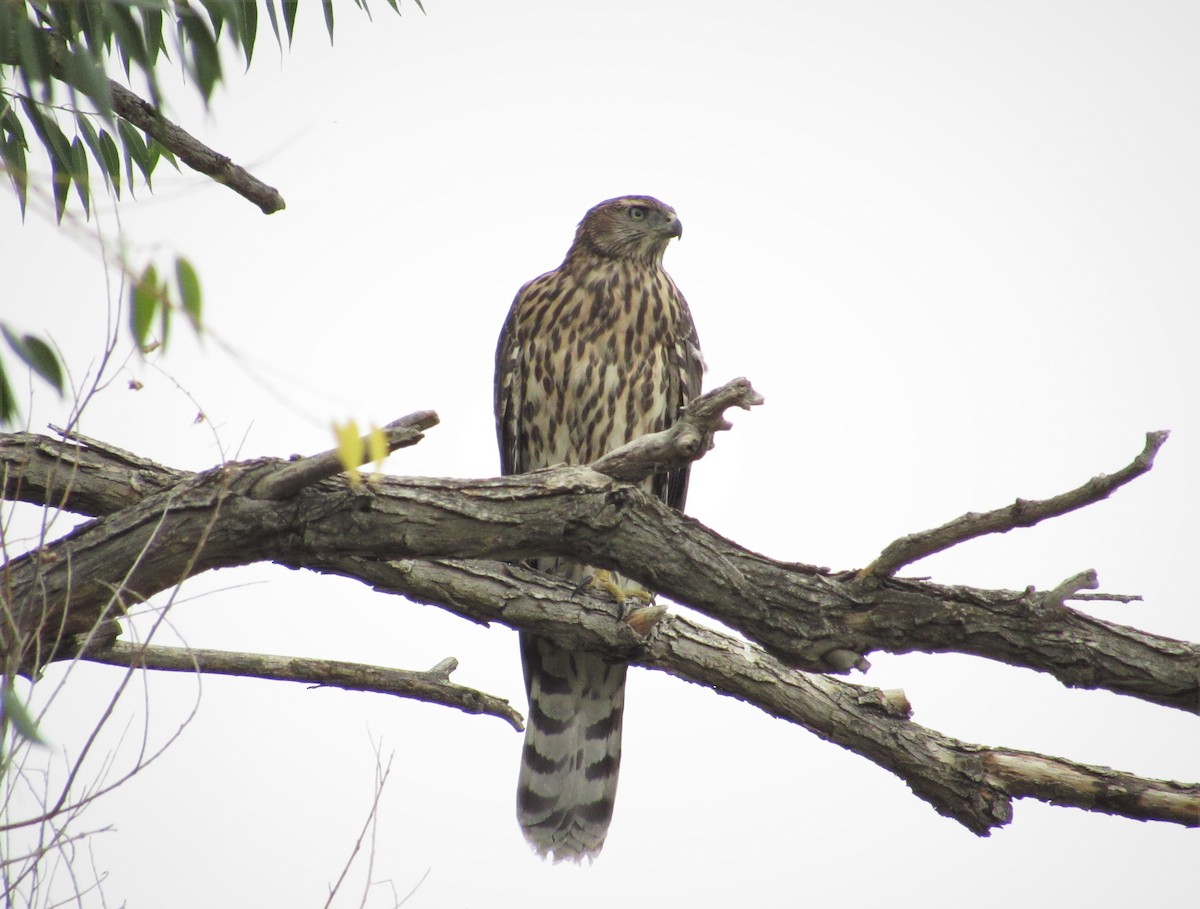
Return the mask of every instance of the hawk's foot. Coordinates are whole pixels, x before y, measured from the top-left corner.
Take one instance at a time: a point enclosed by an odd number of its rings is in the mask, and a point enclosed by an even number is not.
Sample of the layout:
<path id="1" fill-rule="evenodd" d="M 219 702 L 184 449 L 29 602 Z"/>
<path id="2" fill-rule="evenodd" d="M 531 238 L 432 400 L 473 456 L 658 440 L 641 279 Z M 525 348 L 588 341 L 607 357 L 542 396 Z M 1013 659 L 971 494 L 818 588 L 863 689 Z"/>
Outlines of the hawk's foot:
<path id="1" fill-rule="evenodd" d="M 654 594 L 639 587 L 629 588 L 623 587 L 617 583 L 612 572 L 598 568 L 590 579 L 591 587 L 606 592 L 621 606 L 625 607 L 628 600 L 633 599 L 638 600 L 647 605 L 653 602 Z"/>

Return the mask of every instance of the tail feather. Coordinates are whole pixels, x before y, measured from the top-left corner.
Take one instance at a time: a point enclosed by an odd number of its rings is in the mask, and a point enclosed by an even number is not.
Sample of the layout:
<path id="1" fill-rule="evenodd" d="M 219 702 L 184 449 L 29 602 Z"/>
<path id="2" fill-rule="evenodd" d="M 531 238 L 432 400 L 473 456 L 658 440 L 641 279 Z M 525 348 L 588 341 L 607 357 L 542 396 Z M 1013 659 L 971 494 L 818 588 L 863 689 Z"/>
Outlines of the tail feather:
<path id="1" fill-rule="evenodd" d="M 602 848 L 612 814 L 618 778 L 626 665 L 608 662 L 601 655 L 563 649 L 550 640 L 522 634 L 521 641 L 530 706 L 518 785 L 517 816 L 527 839 L 540 856 L 553 856 L 554 861 L 594 858 Z"/>

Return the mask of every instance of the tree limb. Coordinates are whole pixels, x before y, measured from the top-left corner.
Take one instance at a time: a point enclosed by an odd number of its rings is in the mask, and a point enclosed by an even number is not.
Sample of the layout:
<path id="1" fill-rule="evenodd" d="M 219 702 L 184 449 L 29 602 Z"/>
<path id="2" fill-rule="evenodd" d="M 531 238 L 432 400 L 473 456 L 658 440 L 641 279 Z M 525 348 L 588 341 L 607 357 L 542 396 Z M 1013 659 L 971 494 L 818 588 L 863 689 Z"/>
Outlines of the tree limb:
<path id="1" fill-rule="evenodd" d="M 228 187 L 260 208 L 264 214 L 272 214 L 285 208 L 286 204 L 277 189 L 266 184 L 224 155 L 210 148 L 164 116 L 155 106 L 115 80 L 109 79 L 108 84 L 113 113 L 146 133 L 191 168 Z M 47 44 L 53 77 L 86 93 L 86 87 L 74 84 L 62 62 L 71 53 L 61 38 L 51 32 L 46 32 L 50 39 Z M 0 61 L 2 65 L 21 66 L 21 60 L 14 54 Z"/>
<path id="2" fill-rule="evenodd" d="M 971 539 L 994 533 L 1005 533 L 1019 527 L 1031 527 L 1048 518 L 1059 516 L 1095 503 L 1108 497 L 1112 492 L 1150 470 L 1156 454 L 1170 435 L 1166 430 L 1147 433 L 1145 448 L 1130 464 L 1115 473 L 1097 476 L 1077 488 L 1045 500 L 1017 500 L 1011 505 L 985 513 L 967 513 L 939 527 L 900 538 L 887 546 L 876 560 L 861 572 L 863 577 L 893 575 L 902 567 Z"/>
<path id="3" fill-rule="evenodd" d="M 1059 604 L 1093 579 L 1083 572 L 1046 593 L 979 590 L 884 578 L 864 582 L 855 576 L 770 560 L 742 549 L 653 499 L 585 467 L 562 467 L 499 480 L 469 481 L 389 477 L 355 491 L 340 477 L 302 485 L 287 502 L 254 497 L 262 478 L 278 474 L 287 463 L 269 459 L 220 467 L 202 474 L 164 474 L 132 505 L 104 487 L 147 467 L 91 449 L 33 437 L 34 458 L 0 442 L 0 465 L 14 476 L 4 491 L 27 497 L 55 489 L 66 506 L 110 504 L 113 513 L 5 567 L 13 607 L 39 602 L 42 625 L 72 633 L 117 593 L 124 598 L 145 597 L 179 579 L 181 553 L 194 560 L 193 570 L 263 560 L 355 578 L 379 589 L 440 606 L 476 622 L 498 622 L 664 671 L 741 699 L 865 756 L 901 777 L 934 808 L 981 834 L 1011 819 L 1011 798 L 1029 796 L 1088 809 L 1195 825 L 1200 817 L 1200 787 L 1144 779 L 1049 757 L 963 743 L 911 722 L 903 693 L 883 692 L 797 671 L 817 635 L 839 645 L 878 639 L 887 650 L 912 650 L 912 639 L 930 640 L 932 650 L 988 651 L 1003 659 L 997 638 L 1025 651 L 1026 665 L 1050 664 L 1069 677 L 1059 659 L 1087 666 L 1090 687 L 1106 687 L 1187 709 L 1185 691 L 1196 684 L 1197 647 L 1090 619 Z M 506 559 L 553 551 L 664 583 L 650 585 L 743 630 L 760 631 L 765 650 L 676 617 L 658 624 L 646 640 L 617 618 L 615 605 L 519 565 L 438 557 L 467 552 Z M 108 462 L 103 470 L 75 470 L 75 486 L 22 482 L 21 469 L 44 468 L 48 443 L 63 446 L 65 463 Z M 196 530 L 202 520 L 212 524 L 202 553 L 195 552 Z M 649 461 L 664 464 L 660 450 Z"/>
<path id="4" fill-rule="evenodd" d="M 285 208 L 286 204 L 277 189 L 264 183 L 228 157 L 212 149 L 166 118 L 150 103 L 114 80 L 110 80 L 113 108 L 116 114 L 146 132 L 191 168 L 228 187 L 260 208 L 264 214 L 272 214 Z"/>
<path id="5" fill-rule="evenodd" d="M 156 670 L 231 675 L 272 680 L 299 682 L 321 687 L 331 686 L 356 691 L 384 693 L 453 707 L 471 714 L 486 714 L 502 718 L 518 731 L 523 731 L 522 717 L 505 699 L 450 682 L 448 677 L 458 666 L 457 660 L 449 657 L 427 671 L 412 671 L 332 660 L 131 643 L 119 641 L 101 641 L 77 654 L 83 660 L 117 666 L 134 666 Z"/>
<path id="6" fill-rule="evenodd" d="M 481 481 L 384 477 L 357 492 L 341 477 L 306 486 L 285 503 L 270 503 L 251 495 L 261 478 L 279 472 L 282 462 L 267 459 L 224 466 L 188 477 L 7 566 L 8 588 L 23 627 L 65 637 L 86 632 L 116 594 L 132 602 L 177 584 L 191 559 L 193 572 L 267 560 L 300 567 L 314 566 L 333 553 L 408 559 L 455 557 L 509 559 L 556 554 L 620 572 L 739 631 L 791 667 L 825 672 L 847 669 L 845 654 L 959 651 L 1050 673 L 1068 686 L 1105 689 L 1192 712 L 1200 712 L 1200 647 L 1093 618 L 1034 591 L 985 590 L 890 578 L 871 578 L 771 560 L 740 547 L 642 492 L 583 467 L 558 467 L 520 476 Z M 82 488 L 97 476 L 79 473 L 76 486 L 85 500 L 112 499 Z M 26 652 L 54 653 L 56 641 L 44 640 Z M 195 541 L 207 533 L 206 544 L 197 555 Z M 36 485 L 17 484 L 19 492 L 36 492 Z"/>
<path id="7" fill-rule="evenodd" d="M 757 647 L 675 615 L 657 626 L 650 639 L 642 639 L 621 620 L 615 604 L 554 578 L 521 566 L 469 560 L 399 561 L 337 555 L 316 569 L 363 580 L 377 590 L 439 606 L 478 623 L 498 622 L 554 638 L 566 646 L 604 651 L 619 659 L 664 672 L 750 704 L 865 757 L 904 780 L 914 792 L 940 812 L 982 836 L 1012 820 L 1012 799 L 1029 796 L 1058 805 L 1200 827 L 1200 785 L 1155 780 L 1030 753 L 966 743 L 910 721 L 910 706 L 901 692 L 878 690 L 792 669 Z"/>
<path id="8" fill-rule="evenodd" d="M 261 477 L 249 493 L 255 497 L 271 500 L 283 500 L 291 497 L 305 487 L 320 480 L 340 473 L 345 470 L 337 449 L 332 449 L 319 454 L 294 460 L 273 473 Z M 416 444 L 423 438 L 423 430 L 431 428 L 439 422 L 438 416 L 432 411 L 420 411 L 389 423 L 382 429 L 388 453 Z M 368 437 L 363 437 L 362 444 L 365 452 L 368 448 Z M 369 456 L 365 456 L 360 465 L 369 463 Z"/>
<path id="9" fill-rule="evenodd" d="M 734 406 L 746 409 L 764 403 L 763 397 L 755 391 L 747 378 L 738 378 L 689 402 L 675 423 L 666 430 L 640 437 L 603 456 L 591 465 L 592 469 L 615 479 L 627 482 L 637 482 L 650 476 L 690 462 L 701 457 L 714 446 L 713 437 L 716 432 L 730 429 L 733 425 L 724 419 L 724 411 Z"/>

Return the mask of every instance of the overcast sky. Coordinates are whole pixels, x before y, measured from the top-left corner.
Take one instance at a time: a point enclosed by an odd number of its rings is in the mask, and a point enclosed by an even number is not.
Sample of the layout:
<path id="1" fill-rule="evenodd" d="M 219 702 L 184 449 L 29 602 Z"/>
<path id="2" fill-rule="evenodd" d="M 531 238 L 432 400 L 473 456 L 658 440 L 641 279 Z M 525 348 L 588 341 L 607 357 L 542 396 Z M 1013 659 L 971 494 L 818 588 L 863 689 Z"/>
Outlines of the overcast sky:
<path id="1" fill-rule="evenodd" d="M 498 471 L 490 403 L 495 338 L 517 287 L 559 263 L 585 209 L 616 194 L 651 193 L 676 207 L 686 231 L 665 257 L 696 318 L 713 386 L 745 374 L 765 396 L 694 470 L 688 511 L 719 532 L 770 556 L 846 569 L 866 565 L 890 540 L 970 511 L 1057 493 L 1131 461 L 1149 429 L 1173 430 L 1153 472 L 1099 505 L 1030 530 L 970 543 L 911 568 L 941 582 L 1023 589 L 1096 568 L 1104 591 L 1144 594 L 1146 602 L 1087 611 L 1165 635 L 1200 640 L 1194 573 L 1200 505 L 1200 325 L 1200 6 L 1190 2 L 656 2 L 467 4 L 432 0 L 398 18 L 376 0 L 374 22 L 342 2 L 331 49 L 316 4 L 303 4 L 295 48 L 281 56 L 265 32 L 248 74 L 235 63 L 207 115 L 178 91 L 172 113 L 196 135 L 281 190 L 288 209 L 270 217 L 204 177 L 159 171 L 156 194 L 64 231 L 36 205 L 22 227 L 11 197 L 0 220 L 0 317 L 53 335 L 78 375 L 97 354 L 121 294 L 96 254 L 96 225 L 137 263 L 186 254 L 201 272 L 211 339 L 198 345 L 179 328 L 166 358 L 124 364 L 85 412 L 82 431 L 175 467 L 202 469 L 224 458 L 310 453 L 331 447 L 330 421 L 384 422 L 418 409 L 437 409 L 443 423 L 386 464 L 391 473 L 489 477 Z M 321 905 L 370 808 L 377 742 L 394 770 L 382 797 L 373 875 L 405 893 L 427 874 L 409 907 L 464 906 L 1129 905 L 1195 896 L 1197 833 L 1021 801 L 1012 825 L 982 840 L 937 813 L 876 765 L 739 703 L 640 669 L 629 678 L 620 792 L 606 850 L 591 868 L 545 866 L 525 846 L 512 811 L 521 737 L 499 720 L 389 698 L 265 682 L 155 675 L 123 697 L 102 745 L 116 775 L 136 758 L 146 721 L 155 746 L 197 712 L 161 760 L 84 815 L 105 882 L 109 906 Z M 462 662 L 455 679 L 524 704 L 515 632 L 485 628 L 339 580 L 259 565 L 190 580 L 171 614 L 172 633 L 194 646 L 316 656 L 423 669 L 452 654 Z M 967 741 L 1035 750 L 1160 778 L 1200 779 L 1196 718 L 1100 692 L 1065 691 L 1049 677 L 962 656 L 875 656 L 861 684 L 906 690 L 918 722 Z M 103 667 L 79 667 L 43 722 L 57 758 L 77 753 L 120 675 Z M 64 421 L 64 407 L 39 392 L 31 425 Z M 367 904 L 392 905 L 386 885 Z"/>

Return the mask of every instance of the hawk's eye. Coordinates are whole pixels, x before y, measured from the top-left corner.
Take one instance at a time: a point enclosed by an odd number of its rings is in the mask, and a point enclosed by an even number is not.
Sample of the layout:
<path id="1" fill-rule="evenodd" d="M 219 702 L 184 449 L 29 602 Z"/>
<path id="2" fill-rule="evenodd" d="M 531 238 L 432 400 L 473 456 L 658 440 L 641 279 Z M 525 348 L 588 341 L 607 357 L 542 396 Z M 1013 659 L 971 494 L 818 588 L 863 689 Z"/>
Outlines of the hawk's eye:
<path id="1" fill-rule="evenodd" d="M 632 220 L 639 221 L 644 219 L 647 214 L 647 208 L 640 206 L 633 206 L 628 211 L 629 216 Z"/>

